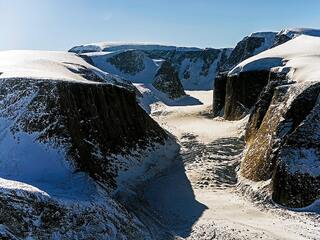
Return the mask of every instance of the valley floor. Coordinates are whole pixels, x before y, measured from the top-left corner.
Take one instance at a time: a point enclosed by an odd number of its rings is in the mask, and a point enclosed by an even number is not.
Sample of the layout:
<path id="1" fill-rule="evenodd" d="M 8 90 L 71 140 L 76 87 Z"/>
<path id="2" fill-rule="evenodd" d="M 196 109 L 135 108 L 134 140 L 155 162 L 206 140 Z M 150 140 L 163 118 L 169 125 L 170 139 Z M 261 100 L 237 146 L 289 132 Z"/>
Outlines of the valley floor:
<path id="1" fill-rule="evenodd" d="M 151 116 L 163 127 L 176 136 L 181 145 L 181 150 L 174 166 L 162 173 L 145 186 L 142 198 L 148 209 L 148 213 L 137 213 L 155 234 L 158 239 L 292 239 L 320 239 L 320 218 L 318 213 L 292 211 L 282 208 L 271 203 L 264 203 L 252 200 L 237 188 L 237 178 L 236 173 L 244 143 L 239 137 L 243 129 L 246 120 L 231 122 L 218 119 L 212 119 L 209 114 L 210 106 L 212 99 L 212 91 L 191 91 L 187 93 L 199 104 L 191 105 L 183 105 L 183 101 L 190 102 L 190 100 L 181 100 L 177 106 L 169 106 L 160 101 L 152 102 L 150 110 Z M 156 233 L 160 226 L 168 233 L 163 235 Z M 134 210 L 138 211 L 144 208 L 139 207 Z"/>

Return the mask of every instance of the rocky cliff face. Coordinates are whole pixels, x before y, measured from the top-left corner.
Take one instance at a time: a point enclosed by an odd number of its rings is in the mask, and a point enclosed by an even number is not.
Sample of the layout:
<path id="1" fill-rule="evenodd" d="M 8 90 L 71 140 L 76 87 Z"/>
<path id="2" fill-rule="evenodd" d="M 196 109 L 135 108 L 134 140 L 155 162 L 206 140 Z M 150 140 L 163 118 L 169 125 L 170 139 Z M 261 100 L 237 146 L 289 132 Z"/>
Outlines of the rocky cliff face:
<path id="1" fill-rule="evenodd" d="M 23 52 L 14 51 L 0 54 L 0 94 L 0 126 L 1 130 L 0 147 L 1 156 L 0 173 L 0 205 L 1 219 L 0 236 L 9 239 L 32 237 L 39 239 L 55 238 L 68 239 L 72 238 L 87 239 L 93 236 L 108 239 L 149 239 L 148 231 L 138 219 L 127 211 L 111 197 L 114 193 L 151 177 L 160 169 L 167 167 L 171 160 L 159 161 L 156 155 L 166 147 L 167 153 L 176 149 L 174 142 L 160 126 L 141 109 L 136 100 L 135 92 L 120 79 L 97 69 L 73 54 L 54 52 Z"/>
<path id="2" fill-rule="evenodd" d="M 257 100 L 263 88 L 266 86 L 269 79 L 269 71 L 253 71 L 249 72 L 243 72 L 238 75 L 234 76 L 227 76 L 224 111 L 224 115 L 223 115 L 226 120 L 238 120 L 242 118 L 249 113 L 251 108 L 253 107 Z"/>
<path id="3" fill-rule="evenodd" d="M 143 52 L 146 56 L 146 57 L 154 60 L 156 64 L 160 60 L 170 62 L 177 72 L 183 86 L 187 90 L 197 89 L 204 90 L 212 89 L 212 84 L 216 74 L 217 69 L 228 59 L 231 49 L 216 49 L 210 48 L 206 49 L 192 48 L 183 48 L 171 46 L 147 45 L 134 45 L 130 44 L 118 45 L 110 45 L 101 43 L 96 46 L 98 47 L 92 47 L 89 45 L 75 47 L 69 50 L 69 51 L 81 54 L 82 53 L 86 53 L 85 55 L 93 59 L 94 64 L 101 69 L 104 69 L 97 59 L 103 56 L 102 52 L 112 52 L 116 55 L 122 52 L 129 51 L 136 51 Z M 155 75 L 157 70 L 150 64 L 145 64 L 145 70 L 150 74 L 145 74 L 133 79 L 127 76 L 123 76 L 126 79 L 137 82 L 138 81 L 148 82 L 150 83 Z M 133 59 L 129 65 L 137 65 L 136 59 Z M 127 57 L 121 62 L 128 62 Z M 112 69 L 107 68 L 108 72 L 112 71 Z M 121 73 L 116 73 L 122 77 Z M 93 52 L 99 52 L 96 54 Z"/>
<path id="4" fill-rule="evenodd" d="M 244 101 L 244 95 L 248 94 L 249 89 L 244 89 L 250 85 L 242 86 L 241 82 L 236 86 L 240 89 L 234 90 L 233 86 L 238 79 L 232 78 L 228 78 L 228 72 L 239 63 L 246 59 L 270 48 L 273 46 L 276 39 L 277 34 L 273 32 L 263 32 L 259 33 L 254 33 L 246 37 L 238 43 L 229 56 L 219 68 L 219 71 L 214 81 L 213 108 L 214 116 L 222 116 L 224 112 L 224 117 L 229 120 L 234 120 L 243 117 L 253 105 L 257 98 L 256 93 L 253 92 L 248 100 Z M 264 84 L 254 91 L 261 91 Z M 263 75 L 263 73 L 258 73 L 255 75 Z M 252 78 L 251 83 L 256 81 Z M 236 99 L 237 97 L 242 98 L 242 100 Z M 233 110 L 232 108 L 233 104 L 235 104 Z M 237 93 L 233 92 L 237 90 Z"/>
<path id="5" fill-rule="evenodd" d="M 183 86 L 185 90 L 200 89 L 212 89 L 212 83 L 216 73 L 216 70 L 218 66 L 223 53 L 226 54 L 226 50 L 214 49 L 206 49 L 188 50 L 184 49 L 183 51 L 178 48 L 174 51 L 161 51 L 159 50 L 145 51 L 148 56 L 154 59 L 164 59 L 172 64 L 175 68 L 179 75 L 179 77 Z"/>
<path id="6" fill-rule="evenodd" d="M 138 51 L 133 50 L 129 50 L 124 52 L 120 52 L 119 54 L 115 55 L 108 59 L 106 61 L 110 63 L 117 68 L 122 72 L 126 74 L 130 74 L 133 75 L 144 70 L 145 66 L 144 61 L 144 57 L 143 53 Z"/>
<path id="7" fill-rule="evenodd" d="M 257 32 L 259 33 L 254 33 L 246 37 L 239 42 L 233 50 L 228 58 L 225 62 L 221 67 L 220 70 L 223 71 L 229 71 L 239 63 L 248 58 L 257 54 L 270 48 L 274 45 L 274 43 L 277 33 L 273 32 Z"/>
<path id="8" fill-rule="evenodd" d="M 164 61 L 156 74 L 153 82 L 153 86 L 157 89 L 167 94 L 168 94 L 169 97 L 173 99 L 181 97 L 185 95 L 185 93 L 181 83 L 179 79 L 178 74 L 170 62 L 166 61 L 165 62 Z"/>
<path id="9" fill-rule="evenodd" d="M 253 104 L 247 106 L 240 102 L 234 105 L 235 109 L 230 109 L 230 105 L 225 106 L 224 103 L 229 104 L 224 98 L 234 94 L 234 92 L 230 92 L 224 93 L 228 90 L 221 88 L 224 86 L 228 86 L 233 85 L 232 81 L 235 81 L 235 79 L 227 77 L 227 72 L 231 70 L 238 64 L 243 61 L 264 51 L 282 44 L 301 35 L 320 36 L 320 30 L 302 28 L 300 29 L 286 29 L 279 32 L 262 32 L 254 33 L 246 37 L 237 44 L 230 54 L 224 61 L 220 61 L 220 66 L 217 72 L 216 78 L 213 83 L 214 84 L 213 89 L 215 90 L 213 94 L 213 110 L 214 116 L 222 116 L 226 112 L 228 114 L 224 116 L 229 120 L 233 120 L 238 119 L 248 113 L 248 107 L 251 108 Z M 256 90 L 261 92 L 261 86 Z M 229 115 L 230 111 L 235 112 Z M 263 84 L 264 87 L 267 84 Z"/>
<path id="10" fill-rule="evenodd" d="M 320 111 L 318 101 L 320 91 L 320 87 L 319 83 L 313 83 L 306 87 L 290 85 L 285 81 L 268 84 L 255 107 L 250 119 L 247 127 L 246 140 L 248 148 L 241 166 L 241 174 L 247 178 L 256 181 L 263 181 L 272 178 L 273 194 L 273 199 L 277 202 L 284 205 L 292 207 L 303 207 L 308 205 L 320 197 L 319 190 L 319 170 L 320 166 L 319 141 L 319 133 L 318 129 L 319 121 L 318 115 Z"/>
<path id="11" fill-rule="evenodd" d="M 164 143 L 167 134 L 136 104 L 135 93 L 124 88 L 108 84 L 90 84 L 66 82 L 40 81 L 29 79 L 3 79 L 0 88 L 3 106 L 2 116 L 14 118 L 14 123 L 10 127 L 13 136 L 23 131 L 30 134 L 39 133 L 36 140 L 45 143 L 51 143 L 59 149 L 63 148 L 66 152 L 67 157 L 78 170 L 87 172 L 93 178 L 113 188 L 117 187 L 116 178 L 120 169 L 124 170 L 130 168 L 123 163 L 118 162 L 116 156 L 129 154 L 131 150 L 144 149 L 156 143 Z M 24 109 L 23 113 L 18 115 L 16 111 L 20 111 Z M 27 99 L 30 101 L 21 103 L 22 99 Z M 18 109 L 12 109 L 14 105 Z"/>
<path id="12" fill-rule="evenodd" d="M 244 177 L 253 181 L 266 181 L 271 179 L 272 198 L 276 202 L 289 207 L 305 207 L 311 204 L 320 197 L 319 186 L 320 182 L 319 121 L 319 106 L 320 89 L 318 69 L 318 54 L 316 50 L 320 43 L 319 37 L 301 36 L 278 47 L 270 50 L 244 62 L 231 72 L 241 81 L 241 74 L 246 74 L 244 80 L 249 82 L 253 79 L 258 79 L 257 72 L 265 74 L 260 75 L 261 86 L 265 85 L 258 97 L 250 116 L 246 131 L 246 142 L 247 146 L 240 169 L 240 174 Z M 286 61 L 278 61 L 277 58 L 289 59 Z M 279 63 L 286 64 L 279 67 Z M 235 86 L 236 91 L 240 86 Z M 269 59 L 273 59 L 272 65 Z"/>

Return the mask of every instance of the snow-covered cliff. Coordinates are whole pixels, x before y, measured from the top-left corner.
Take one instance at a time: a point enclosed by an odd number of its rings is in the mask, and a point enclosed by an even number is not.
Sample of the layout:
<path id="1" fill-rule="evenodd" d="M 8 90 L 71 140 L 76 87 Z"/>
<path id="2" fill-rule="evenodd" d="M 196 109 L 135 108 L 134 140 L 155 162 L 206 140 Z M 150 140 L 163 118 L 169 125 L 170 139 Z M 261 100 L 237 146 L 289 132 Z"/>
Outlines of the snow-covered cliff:
<path id="1" fill-rule="evenodd" d="M 5 51 L 0 53 L 0 182 L 1 237 L 7 236 L 21 238 L 32 237 L 38 239 L 63 238 L 61 239 L 99 237 L 103 239 L 113 239 L 126 238 L 143 239 L 148 238 L 148 232 L 137 218 L 125 210 L 121 205 L 110 197 L 117 192 L 146 180 L 170 164 L 170 156 L 178 149 L 172 138 L 138 106 L 132 86 L 118 77 L 102 71 L 91 65 L 75 54 L 62 52 L 24 51 Z M 159 154 L 165 157 L 156 158 Z"/>
<path id="2" fill-rule="evenodd" d="M 254 76 L 263 72 L 270 72 L 260 79 L 265 86 L 256 103 L 250 116 L 246 136 L 247 147 L 241 167 L 241 175 L 254 181 L 261 181 L 272 179 L 272 187 L 273 199 L 277 202 L 290 207 L 301 207 L 309 205 L 320 197 L 319 187 L 320 183 L 320 143 L 319 132 L 320 120 L 319 116 L 320 110 L 319 106 L 320 82 L 320 37 L 302 35 L 281 45 L 257 55 L 242 62 L 229 72 L 229 76 L 237 81 L 241 78 L 245 87 L 246 80 L 260 81 Z M 237 99 L 240 94 L 234 94 L 233 98 Z"/>

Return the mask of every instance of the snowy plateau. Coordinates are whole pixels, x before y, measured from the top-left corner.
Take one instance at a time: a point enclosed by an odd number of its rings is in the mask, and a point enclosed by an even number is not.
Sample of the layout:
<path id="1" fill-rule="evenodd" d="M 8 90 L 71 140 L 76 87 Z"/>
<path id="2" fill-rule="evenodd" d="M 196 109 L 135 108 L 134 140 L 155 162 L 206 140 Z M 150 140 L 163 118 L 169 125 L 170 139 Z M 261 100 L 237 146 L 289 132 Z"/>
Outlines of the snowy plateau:
<path id="1" fill-rule="evenodd" d="M 67 52 L 49 51 L 14 50 L 0 52 L 0 239 L 62 239 L 172 240 L 184 239 L 205 240 L 209 239 L 232 240 L 262 239 L 315 240 L 320 238 L 320 30 L 299 28 L 272 32 L 256 32 L 245 37 L 233 48 L 220 49 L 167 46 L 152 44 L 109 43 L 105 42 L 75 46 Z"/>

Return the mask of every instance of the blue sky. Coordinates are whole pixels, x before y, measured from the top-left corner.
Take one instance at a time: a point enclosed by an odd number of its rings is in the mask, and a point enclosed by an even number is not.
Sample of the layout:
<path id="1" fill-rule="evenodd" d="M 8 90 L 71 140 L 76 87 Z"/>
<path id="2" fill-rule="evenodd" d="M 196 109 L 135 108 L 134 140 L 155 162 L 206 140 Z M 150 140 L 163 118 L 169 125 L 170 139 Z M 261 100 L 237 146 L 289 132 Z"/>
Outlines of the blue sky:
<path id="1" fill-rule="evenodd" d="M 307 27 L 320 28 L 320 0 L 242 0 L 112 0 L 0 0 L 0 49 L 33 49 L 66 50 L 75 45 L 100 41 L 143 42 L 151 42 L 187 46 L 212 47 L 231 47 L 247 34 L 255 31 L 276 30 L 291 27 Z"/>

